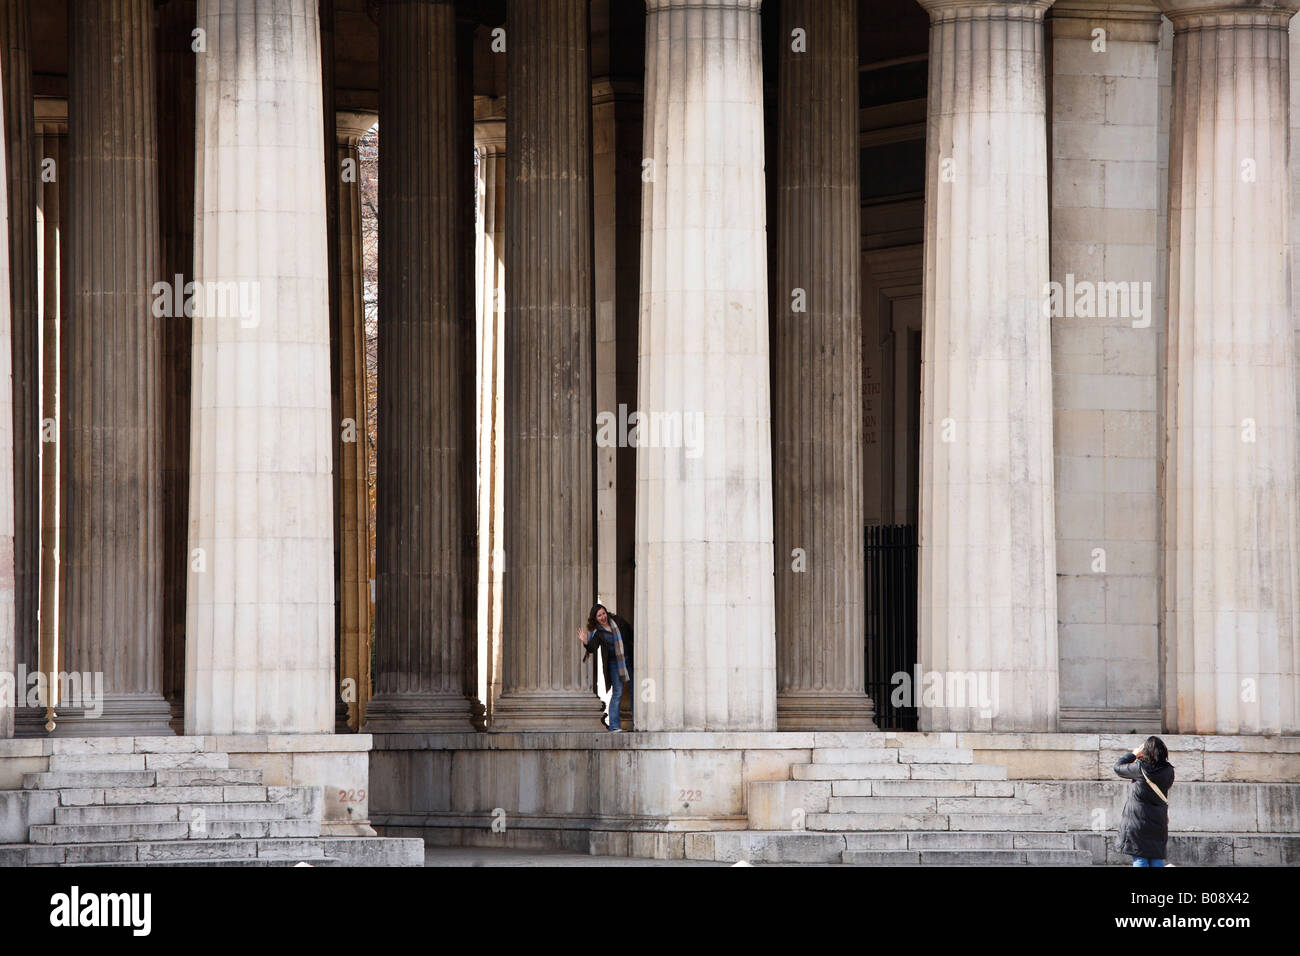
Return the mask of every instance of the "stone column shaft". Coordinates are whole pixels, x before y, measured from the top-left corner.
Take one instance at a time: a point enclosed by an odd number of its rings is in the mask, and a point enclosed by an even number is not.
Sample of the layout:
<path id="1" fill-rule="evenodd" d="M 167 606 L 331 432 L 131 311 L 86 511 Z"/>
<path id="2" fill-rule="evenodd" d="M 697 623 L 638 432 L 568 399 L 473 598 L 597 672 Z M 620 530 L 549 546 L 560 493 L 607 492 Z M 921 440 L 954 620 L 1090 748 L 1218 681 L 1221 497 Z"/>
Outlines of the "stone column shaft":
<path id="1" fill-rule="evenodd" d="M 645 156 L 653 162 L 642 200 L 641 306 L 637 456 L 636 682 L 650 680 L 651 700 L 637 696 L 637 728 L 653 731 L 771 731 L 777 727 L 773 573 L 772 487 L 763 104 L 759 0 L 648 0 L 646 25 Z"/>
<path id="2" fill-rule="evenodd" d="M 587 0 L 509 2 L 507 10 L 507 188 L 511 210 L 506 222 L 505 283 L 505 588 L 503 612 L 503 690 L 493 720 L 493 730 L 599 730 L 602 706 L 589 687 L 575 631 L 584 624 L 594 596 L 592 281 L 590 91 Z"/>
<path id="3" fill-rule="evenodd" d="M 13 737 L 17 705 L 21 704 L 26 689 L 16 681 L 14 541 L 14 461 L 11 311 L 10 286 L 9 236 L 7 230 L 0 230 L 0 739 Z M 9 105 L 6 99 L 8 76 L 0 70 L 0 181 L 4 181 L 8 166 L 6 120 Z M 7 220 L 9 210 L 7 190 L 0 190 L 0 214 Z"/>
<path id="4" fill-rule="evenodd" d="M 1159 4 L 1174 23 L 1174 50 L 1169 189 L 1169 327 L 1167 345 L 1165 508 L 1165 727 L 1175 733 L 1294 733 L 1300 730 L 1300 634 L 1297 630 L 1300 511 L 1297 500 L 1296 361 L 1289 290 L 1288 21 L 1300 3 L 1197 3 L 1169 0 Z"/>
<path id="5" fill-rule="evenodd" d="M 1057 723 L 1058 689 L 1051 372 L 1049 322 L 1041 303 L 1049 276 L 1043 14 L 1050 0 L 1011 4 L 971 0 L 922 0 L 931 15 L 927 148 L 921 463 L 919 605 L 919 662 L 922 675 L 935 672 L 942 681 L 942 695 L 914 688 L 923 730 L 1052 731 Z"/>
<path id="6" fill-rule="evenodd" d="M 466 165 L 473 157 L 457 153 L 457 47 L 454 3 L 438 0 L 395 0 L 381 6 L 380 29 L 380 286 L 377 539 L 376 688 L 366 713 L 368 732 L 470 731 L 473 704 L 464 682 L 461 535 L 461 415 L 458 204 L 470 201 Z"/>
<path id="7" fill-rule="evenodd" d="M 207 52 L 199 59 L 195 245 L 196 292 L 194 322 L 185 728 L 188 734 L 329 733 L 334 727 L 334 591 L 332 521 L 330 342 L 321 77 L 318 0 L 199 0 L 198 25 L 206 31 Z"/>
<path id="8" fill-rule="evenodd" d="M 477 356 L 479 389 L 477 402 L 478 440 L 479 585 L 479 629 L 480 633 L 478 690 L 490 724 L 496 698 L 501 694 L 503 511 L 503 415 L 504 393 L 502 318 L 504 306 L 505 196 L 505 122 L 500 119 L 477 122 L 474 137 L 479 158 L 478 210 L 476 243 L 478 338 Z"/>
<path id="9" fill-rule="evenodd" d="M 340 680 L 353 682 L 356 700 L 349 705 L 349 725 L 356 729 L 364 719 L 365 707 L 372 693 L 370 666 L 370 592 L 369 571 L 370 527 L 368 497 L 368 458 L 366 427 L 365 320 L 363 302 L 364 273 L 359 143 L 378 119 L 373 113 L 345 111 L 337 113 L 335 152 L 337 159 L 331 170 L 338 190 L 340 299 L 339 338 L 341 420 L 352 423 L 350 438 L 347 425 L 343 425 L 340 449 L 340 566 L 339 599 L 341 620 L 339 670 Z"/>
<path id="10" fill-rule="evenodd" d="M 857 99 L 857 0 L 786 0 L 781 7 L 778 154 L 776 299 L 772 304 L 772 359 L 778 727 L 789 731 L 873 729 L 872 704 L 864 690 L 864 566 L 861 445 L 862 426 L 859 161 Z M 792 50 L 793 30 L 804 29 L 806 48 Z"/>
<path id="11" fill-rule="evenodd" d="M 36 128 L 40 149 L 40 167 L 53 169 L 53 176 L 42 175 L 38 189 L 38 229 L 37 264 L 39 279 L 41 323 L 41 469 L 40 668 L 47 674 L 60 671 L 61 649 L 58 608 L 59 480 L 59 398 L 58 389 L 60 328 L 67 300 L 66 242 L 68 215 L 61 172 L 67 169 L 67 100 L 43 99 L 36 101 Z M 38 734 L 46 731 L 54 716 L 58 687 L 57 680 L 51 686 L 40 726 L 32 729 Z"/>
<path id="12" fill-rule="evenodd" d="M 40 571 L 41 452 L 39 379 L 40 373 L 36 232 L 35 216 L 36 150 L 31 82 L 29 12 L 26 3 L 9 3 L 0 8 L 0 67 L 4 75 L 4 114 L 7 172 L 9 283 L 11 335 L 14 522 L 15 626 L 16 662 L 33 672 L 40 666 L 40 642 L 38 618 Z M 43 709 L 19 707 L 20 733 L 40 727 L 46 718 Z"/>
<path id="13" fill-rule="evenodd" d="M 62 701 L 58 732 L 74 735 L 168 734 L 169 709 L 162 695 L 161 566 L 160 322 L 150 306 L 159 267 L 158 188 L 152 0 L 107 0 L 103 3 L 70 5 L 69 38 L 69 313 L 61 339 L 61 484 L 60 613 L 68 671 L 103 675 L 102 715 L 94 715 L 92 701 Z"/>

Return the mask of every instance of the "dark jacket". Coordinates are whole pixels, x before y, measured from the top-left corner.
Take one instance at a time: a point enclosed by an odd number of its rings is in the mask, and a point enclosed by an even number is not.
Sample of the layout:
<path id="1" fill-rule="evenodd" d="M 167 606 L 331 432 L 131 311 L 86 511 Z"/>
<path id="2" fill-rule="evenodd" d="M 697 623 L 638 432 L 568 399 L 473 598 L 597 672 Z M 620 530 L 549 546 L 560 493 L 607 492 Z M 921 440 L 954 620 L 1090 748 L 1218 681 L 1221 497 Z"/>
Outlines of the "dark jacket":
<path id="1" fill-rule="evenodd" d="M 1165 859 L 1168 831 L 1168 806 L 1146 783 L 1142 770 L 1168 796 L 1175 777 L 1174 767 L 1166 761 L 1156 765 L 1149 765 L 1139 760 L 1131 753 L 1127 753 L 1115 763 L 1114 771 L 1120 776 L 1134 781 L 1128 793 L 1122 813 L 1118 834 L 1118 847 L 1121 852 L 1150 859 Z"/>
<path id="2" fill-rule="evenodd" d="M 612 687 L 614 674 L 616 673 L 615 647 L 615 637 L 612 631 L 605 631 L 598 626 L 595 632 L 589 635 L 586 643 L 587 653 L 583 656 L 584 663 L 599 646 L 602 650 L 602 658 L 606 687 Z M 611 622 L 617 625 L 623 642 L 625 664 L 630 676 L 633 663 L 633 634 L 631 625 L 627 620 L 617 615 L 607 612 Z"/>

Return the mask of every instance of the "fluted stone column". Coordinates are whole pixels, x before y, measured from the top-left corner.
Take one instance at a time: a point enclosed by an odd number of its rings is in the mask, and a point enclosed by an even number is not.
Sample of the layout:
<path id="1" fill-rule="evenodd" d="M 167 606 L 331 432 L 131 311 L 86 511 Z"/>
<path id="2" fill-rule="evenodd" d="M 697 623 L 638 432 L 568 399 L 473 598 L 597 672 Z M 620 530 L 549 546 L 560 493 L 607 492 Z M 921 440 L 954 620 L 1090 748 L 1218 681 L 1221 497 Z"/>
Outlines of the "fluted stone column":
<path id="1" fill-rule="evenodd" d="M 40 669 L 47 674 L 62 670 L 58 607 L 59 483 L 60 442 L 58 438 L 60 329 L 67 304 L 66 244 L 68 217 L 62 179 L 67 157 L 67 100 L 43 98 L 35 102 L 36 133 L 40 146 L 40 167 L 53 173 L 41 176 L 38 190 L 37 255 L 41 308 L 41 461 Z M 59 682 L 51 683 L 45 711 L 37 715 L 38 724 L 30 729 L 39 735 L 52 728 Z"/>
<path id="2" fill-rule="evenodd" d="M 4 115 L 7 170 L 9 281 L 11 336 L 14 523 L 15 629 L 16 659 L 31 672 L 40 664 L 38 612 L 40 572 L 40 429 L 38 296 L 36 258 L 36 146 L 31 81 L 29 12 L 25 2 L 0 5 L 0 67 L 4 75 Z M 42 726 L 45 717 L 43 709 L 19 707 L 18 721 L 28 730 Z"/>
<path id="3" fill-rule="evenodd" d="M 192 319 L 176 309 L 175 314 L 161 318 L 162 526 L 164 557 L 162 572 L 163 680 L 163 691 L 173 711 L 173 727 L 182 728 L 185 675 L 186 582 L 189 575 L 188 549 Z M 183 284 L 194 277 L 195 91 L 197 56 L 192 47 L 197 7 L 195 0 L 167 0 L 157 6 L 160 57 L 158 75 L 159 184 L 161 275 L 164 282 Z"/>
<path id="4" fill-rule="evenodd" d="M 857 0 L 784 0 L 781 10 L 777 160 L 777 249 L 775 301 L 771 303 L 775 538 L 775 583 L 778 727 L 782 730 L 874 730 L 872 703 L 865 693 L 862 468 L 859 157 L 857 103 Z M 804 31 L 805 47 L 794 50 L 791 37 L 796 28 Z"/>
<path id="5" fill-rule="evenodd" d="M 1300 3 L 1164 0 L 1159 5 L 1174 23 L 1174 82 L 1170 130 L 1169 321 L 1167 358 L 1165 504 L 1166 523 L 1164 724 L 1176 733 L 1294 733 L 1300 730 L 1300 639 L 1297 634 L 1299 519 L 1297 499 L 1296 360 L 1288 282 L 1288 21 Z"/>
<path id="6" fill-rule="evenodd" d="M 200 0 L 197 24 L 206 32 L 207 52 L 199 56 L 197 100 L 195 266 L 200 295 L 194 318 L 189 589 L 187 594 L 185 728 L 187 733 L 328 733 L 334 728 L 334 617 L 328 283 L 318 0 Z M 229 292 L 224 303 L 215 295 L 218 285 Z"/>
<path id="7" fill-rule="evenodd" d="M 68 671 L 103 673 L 103 715 L 62 702 L 57 733 L 75 735 L 168 734 L 170 713 L 162 691 L 161 567 L 160 320 L 153 315 L 152 289 L 159 267 L 153 12 L 152 0 L 109 0 L 69 7 L 69 313 L 61 341 L 61 534 L 60 616 Z"/>
<path id="8" fill-rule="evenodd" d="M 470 731 L 473 703 L 464 684 L 460 493 L 461 443 L 460 319 L 457 280 L 457 203 L 471 199 L 458 183 L 458 173 L 473 157 L 456 151 L 457 48 L 454 4 L 445 0 L 389 0 L 380 7 L 380 282 L 376 653 L 375 695 L 367 708 L 367 732 Z"/>
<path id="9" fill-rule="evenodd" d="M 1052 731 L 1058 722 L 1058 676 L 1053 483 L 1052 396 L 1049 321 L 1042 306 L 1049 275 L 1043 15 L 1051 0 L 1012 4 L 972 0 L 922 0 L 931 16 L 927 146 L 920 514 L 919 656 L 923 685 L 914 689 L 923 730 Z"/>
<path id="10" fill-rule="evenodd" d="M 349 705 L 349 725 L 359 727 L 372 692 L 370 666 L 370 589 L 369 572 L 370 528 L 368 494 L 368 454 L 366 435 L 365 317 L 362 297 L 364 276 L 359 142 L 375 124 L 376 114 L 341 110 L 336 115 L 337 161 L 332 167 L 338 192 L 340 299 L 339 307 L 340 419 L 351 424 L 340 429 L 340 577 L 339 588 L 341 625 L 338 670 L 341 680 L 354 682 L 355 702 Z"/>
<path id="11" fill-rule="evenodd" d="M 648 731 L 771 731 L 777 727 L 763 109 L 759 0 L 647 0 L 644 153 L 652 162 L 642 201 L 641 306 L 637 459 L 636 630 L 637 725 Z M 659 416 L 658 436 L 647 425 L 646 416 Z M 662 428 L 676 416 L 680 430 Z"/>
<path id="12" fill-rule="evenodd" d="M 503 689 L 495 711 L 492 730 L 599 730 L 602 705 L 589 688 L 576 633 L 592 603 L 594 592 L 592 281 L 590 93 L 587 0 L 514 1 L 507 7 L 507 189 L 511 210 L 506 222 L 505 284 L 505 588 L 503 612 Z"/>
<path id="13" fill-rule="evenodd" d="M 14 544 L 14 464 L 11 312 L 9 262 L 9 236 L 7 230 L 0 229 L 0 740 L 14 735 L 16 710 L 25 692 L 16 677 Z M 9 104 L 6 98 L 8 76 L 0 71 L 0 174 L 7 173 L 7 129 L 5 125 Z M 0 217 L 8 220 L 7 190 L 0 190 Z"/>
<path id="14" fill-rule="evenodd" d="M 485 119 L 475 124 L 475 145 L 478 152 L 478 207 L 476 245 L 476 299 L 478 334 L 478 382 L 477 419 L 479 423 L 478 469 L 479 555 L 479 694 L 491 722 L 495 701 L 501 692 L 502 642 L 503 476 L 504 339 L 502 325 L 505 288 L 505 124 L 503 119 Z"/>

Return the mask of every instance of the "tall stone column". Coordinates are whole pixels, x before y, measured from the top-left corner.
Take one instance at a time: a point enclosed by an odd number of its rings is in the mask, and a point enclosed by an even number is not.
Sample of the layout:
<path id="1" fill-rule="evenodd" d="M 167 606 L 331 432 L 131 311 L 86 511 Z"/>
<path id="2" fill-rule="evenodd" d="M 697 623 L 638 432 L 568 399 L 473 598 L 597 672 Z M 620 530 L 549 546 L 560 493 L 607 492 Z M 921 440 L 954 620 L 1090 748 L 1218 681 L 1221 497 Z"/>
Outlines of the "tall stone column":
<path id="1" fill-rule="evenodd" d="M 1176 733 L 1294 733 L 1300 730 L 1300 638 L 1297 631 L 1300 518 L 1297 499 L 1296 360 L 1289 291 L 1288 21 L 1300 3 L 1160 0 L 1175 29 L 1169 177 L 1169 328 L 1167 340 L 1165 507 L 1165 727 Z"/>
<path id="2" fill-rule="evenodd" d="M 1051 0 L 1009 4 L 987 0 L 921 0 L 931 16 L 927 148 L 920 512 L 919 655 L 922 685 L 914 688 L 923 730 L 1052 731 L 1058 722 L 1058 672 L 1053 483 L 1052 393 L 1049 322 L 1042 304 L 1049 276 L 1043 13 Z"/>
<path id="3" fill-rule="evenodd" d="M 493 730 L 599 730 L 602 706 L 588 686 L 575 631 L 584 623 L 594 595 L 592 284 L 590 90 L 587 0 L 512 1 L 507 9 L 507 189 L 511 210 L 506 222 L 505 409 L 505 588 L 503 612 L 503 690 L 493 720 Z"/>
<path id="4" fill-rule="evenodd" d="M 467 176 L 457 175 L 473 157 L 456 152 L 457 62 L 455 7 L 450 0 L 389 0 L 380 7 L 380 276 L 376 656 L 375 695 L 367 708 L 367 732 L 472 731 L 473 702 L 464 686 L 460 475 L 462 446 L 457 223 L 458 203 L 470 201 Z"/>
<path id="5" fill-rule="evenodd" d="M 479 391 L 477 401 L 478 439 L 479 587 L 479 630 L 481 634 L 478 691 L 490 722 L 501 685 L 503 514 L 503 468 L 504 342 L 503 331 L 505 227 L 506 135 L 504 119 L 492 118 L 475 123 L 475 145 L 478 152 L 478 207 L 476 245 L 476 299 L 478 334 L 477 358 Z"/>
<path id="6" fill-rule="evenodd" d="M 183 699 L 185 679 L 186 584 L 189 573 L 188 549 L 192 319 L 183 309 L 161 319 L 162 514 L 164 560 L 162 569 L 163 691 L 173 712 L 173 728 L 183 727 Z M 194 277 L 195 89 L 198 56 L 192 48 L 197 7 L 196 0 L 167 0 L 157 6 L 159 45 L 158 105 L 161 280 L 182 287 Z"/>
<path id="7" fill-rule="evenodd" d="M 40 669 L 47 674 L 62 670 L 58 609 L 59 481 L 60 444 L 58 435 L 59 409 L 59 337 L 67 296 L 66 246 L 68 211 L 62 188 L 67 156 L 67 101 L 62 99 L 42 98 L 34 103 L 42 172 L 48 169 L 53 175 L 42 175 L 38 189 L 37 264 L 39 278 L 41 323 L 41 446 Z M 53 728 L 58 682 L 51 683 L 45 711 L 36 716 L 40 723 L 28 730 L 39 734 Z"/>
<path id="8" fill-rule="evenodd" d="M 637 458 L 636 631 L 637 725 L 648 731 L 769 731 L 777 728 L 764 144 L 759 0 L 647 0 L 644 154 L 651 161 L 642 201 L 641 305 Z"/>
<path id="9" fill-rule="evenodd" d="M 161 566 L 160 320 L 152 313 L 152 289 L 159 272 L 158 188 L 152 0 L 106 0 L 102 3 L 70 5 L 69 12 L 69 312 L 61 340 L 61 534 L 60 616 L 68 671 L 103 675 L 102 714 L 96 715 L 90 701 L 62 701 L 57 733 L 75 735 L 169 734 L 170 711 L 162 693 Z"/>
<path id="10" fill-rule="evenodd" d="M 197 97 L 195 265 L 197 287 L 194 327 L 185 720 L 187 734 L 274 733 L 329 733 L 334 727 L 334 617 L 328 280 L 318 0 L 199 0 L 198 25 L 206 33 L 207 51 L 199 56 Z"/>
<path id="11" fill-rule="evenodd" d="M 369 570 L 370 530 L 368 495 L 368 455 L 366 432 L 365 316 L 362 297 L 364 276 L 359 142 L 375 124 L 376 114 L 342 110 L 336 114 L 337 162 L 331 166 L 338 192 L 340 296 L 338 329 L 340 369 L 340 416 L 345 425 L 341 428 L 340 461 L 340 574 L 339 589 L 341 625 L 338 669 L 341 680 L 354 682 L 355 700 L 349 707 L 349 725 L 359 727 L 372 692 L 370 666 L 370 593 Z"/>
<path id="12" fill-rule="evenodd" d="M 26 690 L 16 680 L 14 541 L 14 461 L 11 312 L 9 262 L 9 236 L 7 230 L 0 230 L 0 740 L 14 736 L 16 710 Z M 6 120 L 9 106 L 6 99 L 8 76 L 0 70 L 0 181 L 4 181 L 8 165 Z M 7 190 L 0 191 L 0 217 L 9 218 Z"/>
<path id="13" fill-rule="evenodd" d="M 865 692 L 862 467 L 859 156 L 857 102 L 857 0 L 784 0 L 781 10 L 777 168 L 777 272 L 772 313 L 772 355 L 777 681 L 778 726 L 782 731 L 874 729 L 872 703 Z M 804 31 L 804 46 L 795 50 L 790 36 L 796 28 Z"/>
<path id="14" fill-rule="evenodd" d="M 8 246 L 11 338 L 14 523 L 15 629 L 16 661 L 32 672 L 40 664 L 38 612 L 40 571 L 40 459 L 41 455 L 39 377 L 40 370 L 35 218 L 36 150 L 31 81 L 29 12 L 26 3 L 8 3 L 0 7 L 0 64 L 4 77 L 4 130 L 7 153 Z M 18 720 L 27 731 L 44 723 L 43 709 L 19 707 Z"/>

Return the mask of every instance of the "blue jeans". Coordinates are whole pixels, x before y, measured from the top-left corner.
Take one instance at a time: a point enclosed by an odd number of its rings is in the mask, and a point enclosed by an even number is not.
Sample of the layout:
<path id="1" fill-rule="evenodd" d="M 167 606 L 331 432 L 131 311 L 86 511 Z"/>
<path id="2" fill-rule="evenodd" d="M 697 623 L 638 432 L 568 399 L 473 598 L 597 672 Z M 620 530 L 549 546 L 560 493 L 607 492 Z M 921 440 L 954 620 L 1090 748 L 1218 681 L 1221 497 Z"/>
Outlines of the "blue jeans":
<path id="1" fill-rule="evenodd" d="M 1139 856 L 1133 856 L 1133 867 L 1164 867 L 1165 863 L 1164 859 L 1151 859 Z"/>
<path id="2" fill-rule="evenodd" d="M 625 684 L 632 685 L 632 673 L 631 668 L 627 666 L 628 678 L 626 682 L 621 679 L 616 663 L 613 667 L 608 725 L 610 730 L 620 730 L 620 716 L 619 712 Z M 634 693 L 632 697 L 634 703 Z"/>

